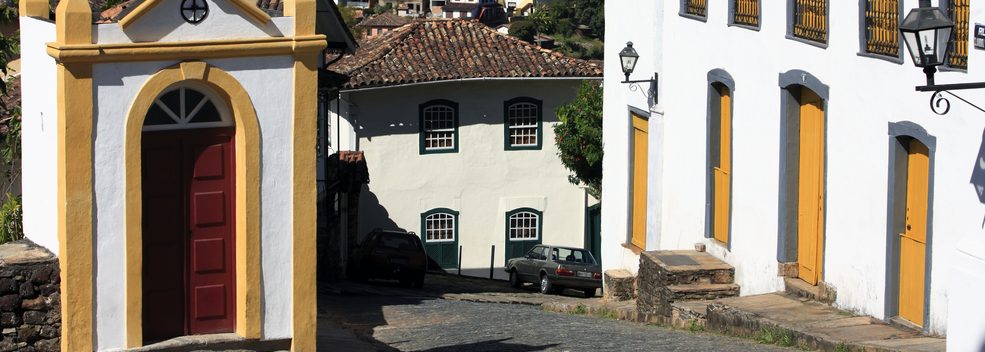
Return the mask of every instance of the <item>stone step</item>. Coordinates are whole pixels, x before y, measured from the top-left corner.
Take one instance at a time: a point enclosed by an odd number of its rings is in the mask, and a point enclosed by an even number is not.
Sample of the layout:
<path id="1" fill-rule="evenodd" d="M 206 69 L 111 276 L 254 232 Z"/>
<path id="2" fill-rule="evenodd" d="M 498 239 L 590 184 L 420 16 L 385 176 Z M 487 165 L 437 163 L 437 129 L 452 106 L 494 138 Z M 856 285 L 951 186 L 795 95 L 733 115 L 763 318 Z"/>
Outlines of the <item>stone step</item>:
<path id="1" fill-rule="evenodd" d="M 653 278 L 663 285 L 710 284 L 730 284 L 734 282 L 734 267 L 704 252 L 699 252 L 692 250 L 676 250 L 672 251 L 654 251 L 641 253 L 646 258 L 641 258 L 641 264 L 646 261 L 656 265 L 651 272 L 657 275 Z"/>
<path id="2" fill-rule="evenodd" d="M 671 285 L 666 287 L 671 291 L 672 302 L 696 300 L 710 300 L 738 296 L 740 289 L 739 285 L 733 284 L 688 284 L 686 285 Z"/>
<path id="3" fill-rule="evenodd" d="M 603 292 L 603 300 L 613 302 L 631 300 L 636 298 L 636 278 L 628 271 L 624 269 L 612 269 L 604 271 Z"/>
<path id="4" fill-rule="evenodd" d="M 803 298 L 827 304 L 831 304 L 835 301 L 836 295 L 835 290 L 823 282 L 819 282 L 818 285 L 812 285 L 798 278 L 784 277 L 785 293 L 796 297 Z"/>

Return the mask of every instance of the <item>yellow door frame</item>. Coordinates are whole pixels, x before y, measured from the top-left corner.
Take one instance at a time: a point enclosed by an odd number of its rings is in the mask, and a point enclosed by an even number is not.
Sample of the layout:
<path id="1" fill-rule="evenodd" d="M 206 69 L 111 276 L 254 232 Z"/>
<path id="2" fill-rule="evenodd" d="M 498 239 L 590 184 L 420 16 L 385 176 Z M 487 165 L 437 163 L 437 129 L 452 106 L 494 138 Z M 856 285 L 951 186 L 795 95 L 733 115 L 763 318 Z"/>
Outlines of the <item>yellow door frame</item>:
<path id="1" fill-rule="evenodd" d="M 906 320 L 919 326 L 924 326 L 925 278 L 929 196 L 930 158 L 930 152 L 928 147 L 916 139 L 910 139 L 907 148 L 906 187 L 904 230 L 900 235 L 898 309 L 899 316 Z"/>
<path id="2" fill-rule="evenodd" d="M 717 164 L 713 169 L 714 180 L 713 199 L 714 208 L 713 231 L 713 238 L 724 244 L 729 244 L 729 234 L 731 195 L 731 125 L 732 121 L 731 110 L 732 98 L 730 89 L 726 86 L 717 83 L 714 88 L 718 93 L 719 104 L 718 121 L 718 129 L 717 133 L 719 137 L 719 150 Z"/>
<path id="3" fill-rule="evenodd" d="M 824 191 L 825 129 L 824 102 L 819 96 L 806 87 L 802 87 L 800 99 L 800 129 L 799 142 L 800 148 L 799 167 L 798 214 L 798 276 L 806 282 L 815 286 L 822 277 L 823 263 L 824 221 Z"/>
<path id="4" fill-rule="evenodd" d="M 632 173 L 632 211 L 631 244 L 640 249 L 646 249 L 646 229 L 648 162 L 648 119 L 636 113 L 631 113 L 633 135 L 632 144 L 633 142 Z"/>

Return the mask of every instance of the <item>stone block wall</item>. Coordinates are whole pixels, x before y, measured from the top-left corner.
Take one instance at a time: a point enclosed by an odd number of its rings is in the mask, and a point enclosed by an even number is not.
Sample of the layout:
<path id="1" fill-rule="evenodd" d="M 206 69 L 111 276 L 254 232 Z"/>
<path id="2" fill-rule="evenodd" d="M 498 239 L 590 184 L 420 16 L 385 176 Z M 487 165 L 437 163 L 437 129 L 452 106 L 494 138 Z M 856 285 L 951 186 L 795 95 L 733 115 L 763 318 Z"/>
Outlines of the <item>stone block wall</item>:
<path id="1" fill-rule="evenodd" d="M 60 351 L 60 274 L 58 260 L 52 253 L 28 240 L 23 240 L 0 245 L 0 329 L 0 352 L 13 351 Z"/>
<path id="2" fill-rule="evenodd" d="M 668 288 L 666 281 L 669 274 L 657 263 L 657 259 L 650 253 L 646 252 L 642 252 L 640 256 L 640 264 L 637 276 L 637 309 L 640 314 L 647 314 L 668 317 L 672 316 L 672 308 L 670 304 L 672 298 L 672 294 Z"/>

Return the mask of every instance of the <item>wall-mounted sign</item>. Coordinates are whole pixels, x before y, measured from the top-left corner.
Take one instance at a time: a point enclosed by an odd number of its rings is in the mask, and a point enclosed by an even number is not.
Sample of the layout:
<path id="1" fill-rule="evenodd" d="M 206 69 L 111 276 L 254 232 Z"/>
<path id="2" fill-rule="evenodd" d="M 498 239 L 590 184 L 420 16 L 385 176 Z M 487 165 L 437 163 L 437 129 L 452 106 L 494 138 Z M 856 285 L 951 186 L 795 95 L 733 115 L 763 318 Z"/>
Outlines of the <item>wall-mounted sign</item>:
<path id="1" fill-rule="evenodd" d="M 974 48 L 981 50 L 985 50 L 985 25 L 977 23 L 975 24 L 974 39 Z"/>

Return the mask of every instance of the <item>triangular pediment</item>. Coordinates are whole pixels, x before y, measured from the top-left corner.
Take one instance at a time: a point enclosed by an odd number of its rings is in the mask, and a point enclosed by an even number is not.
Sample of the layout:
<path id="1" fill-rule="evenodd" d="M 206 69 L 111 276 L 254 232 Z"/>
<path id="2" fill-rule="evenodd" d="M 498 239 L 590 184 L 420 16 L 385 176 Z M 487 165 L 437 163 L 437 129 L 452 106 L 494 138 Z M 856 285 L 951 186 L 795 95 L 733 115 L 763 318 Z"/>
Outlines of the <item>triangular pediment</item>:
<path id="1" fill-rule="evenodd" d="M 187 41 L 253 37 L 278 37 L 291 34 L 282 31 L 265 11 L 249 0 L 131 0 L 127 6 L 114 17 L 120 29 L 134 42 L 176 41 Z"/>

